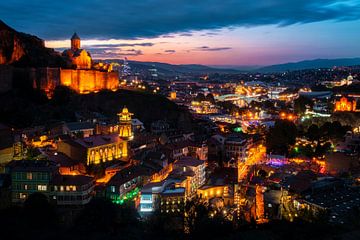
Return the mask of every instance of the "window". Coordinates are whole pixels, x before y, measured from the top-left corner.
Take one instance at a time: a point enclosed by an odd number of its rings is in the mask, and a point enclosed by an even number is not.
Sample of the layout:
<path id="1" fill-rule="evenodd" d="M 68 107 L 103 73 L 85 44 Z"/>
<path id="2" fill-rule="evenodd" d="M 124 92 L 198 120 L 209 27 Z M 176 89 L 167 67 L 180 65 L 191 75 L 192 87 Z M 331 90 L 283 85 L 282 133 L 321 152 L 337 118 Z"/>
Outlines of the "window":
<path id="1" fill-rule="evenodd" d="M 115 192 L 115 186 L 111 186 L 111 192 Z"/>
<path id="2" fill-rule="evenodd" d="M 45 185 L 38 185 L 37 187 L 38 191 L 47 191 L 47 186 Z"/>
<path id="3" fill-rule="evenodd" d="M 28 185 L 26 183 L 24 186 L 25 191 L 26 190 L 28 190 Z"/>
<path id="4" fill-rule="evenodd" d="M 26 194 L 20 193 L 19 194 L 20 199 L 26 199 Z"/>
<path id="5" fill-rule="evenodd" d="M 32 180 L 33 178 L 31 171 L 30 173 L 29 171 L 26 175 L 26 179 L 28 180 Z"/>
<path id="6" fill-rule="evenodd" d="M 56 186 L 54 186 L 54 190 L 57 191 L 58 189 L 58 187 Z"/>
<path id="7" fill-rule="evenodd" d="M 70 186 L 66 186 L 66 191 L 70 191 Z"/>
<path id="8" fill-rule="evenodd" d="M 60 191 L 64 191 L 64 186 L 60 186 Z"/>

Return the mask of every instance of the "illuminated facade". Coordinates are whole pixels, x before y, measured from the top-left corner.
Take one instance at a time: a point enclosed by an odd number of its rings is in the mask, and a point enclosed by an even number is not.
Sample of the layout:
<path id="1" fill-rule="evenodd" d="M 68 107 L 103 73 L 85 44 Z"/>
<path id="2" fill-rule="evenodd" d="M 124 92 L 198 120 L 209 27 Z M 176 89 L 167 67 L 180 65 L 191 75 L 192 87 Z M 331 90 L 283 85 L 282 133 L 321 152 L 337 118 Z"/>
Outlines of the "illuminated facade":
<path id="1" fill-rule="evenodd" d="M 132 117 L 131 117 L 133 114 L 129 112 L 127 108 L 125 106 L 122 110 L 122 112 L 118 114 L 119 118 L 119 138 L 123 140 L 123 143 L 122 148 L 123 146 L 122 152 L 122 156 L 126 158 L 127 156 L 128 158 L 128 141 L 129 141 L 133 139 L 132 122 Z"/>
<path id="2" fill-rule="evenodd" d="M 92 59 L 89 53 L 85 50 L 80 48 L 81 42 L 80 38 L 79 37 L 75 32 L 71 39 L 71 48 L 64 51 L 62 55 L 70 61 L 76 68 L 77 69 L 90 69 L 92 65 Z"/>
<path id="3" fill-rule="evenodd" d="M 347 98 L 343 96 L 340 100 L 335 102 L 335 107 L 334 111 L 345 112 L 345 111 L 349 112 L 353 112 L 356 111 L 356 100 L 353 100 L 351 101 Z"/>
<path id="4" fill-rule="evenodd" d="M 33 87 L 43 90 L 47 93 L 48 97 L 51 97 L 53 90 L 60 85 L 66 86 L 81 94 L 85 93 L 96 92 L 104 89 L 113 90 L 117 90 L 119 87 L 119 79 L 118 72 L 113 71 L 112 64 L 109 64 L 100 62 L 94 63 L 89 52 L 84 49 L 81 49 L 81 40 L 75 32 L 71 39 L 71 48 L 64 50 L 61 56 L 67 61 L 70 68 L 66 69 L 62 68 L 41 68 L 28 70 L 28 76 L 33 83 Z"/>
<path id="5" fill-rule="evenodd" d="M 133 137 L 132 124 L 131 117 L 133 114 L 128 112 L 128 110 L 125 106 L 120 114 L 119 112 L 119 120 L 118 133 L 114 133 L 103 135 L 94 135 L 89 137 L 76 139 L 72 139 L 64 141 L 60 141 L 58 144 L 58 151 L 64 153 L 72 159 L 79 160 L 87 165 L 96 165 L 105 162 L 116 160 L 128 160 L 128 141 L 132 141 Z"/>

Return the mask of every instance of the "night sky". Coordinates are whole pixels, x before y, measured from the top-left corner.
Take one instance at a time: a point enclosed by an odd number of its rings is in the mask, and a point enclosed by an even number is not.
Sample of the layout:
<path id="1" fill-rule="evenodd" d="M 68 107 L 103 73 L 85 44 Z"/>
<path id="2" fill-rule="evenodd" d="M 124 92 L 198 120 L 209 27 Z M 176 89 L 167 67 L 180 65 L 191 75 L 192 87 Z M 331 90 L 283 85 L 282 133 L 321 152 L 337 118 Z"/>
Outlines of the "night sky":
<path id="1" fill-rule="evenodd" d="M 82 46 L 89 50 L 94 58 L 121 58 L 126 57 L 131 60 L 168 62 L 173 63 L 196 63 L 216 65 L 264 65 L 319 58 L 360 57 L 360 0 L 242 0 L 83 0 L 63 0 L 59 1 L 37 0 L 2 0 L 0 4 L 0 19 L 18 31 L 30 33 L 46 40 L 46 45 L 60 50 L 70 46 L 69 39 L 75 30 L 82 39 Z"/>

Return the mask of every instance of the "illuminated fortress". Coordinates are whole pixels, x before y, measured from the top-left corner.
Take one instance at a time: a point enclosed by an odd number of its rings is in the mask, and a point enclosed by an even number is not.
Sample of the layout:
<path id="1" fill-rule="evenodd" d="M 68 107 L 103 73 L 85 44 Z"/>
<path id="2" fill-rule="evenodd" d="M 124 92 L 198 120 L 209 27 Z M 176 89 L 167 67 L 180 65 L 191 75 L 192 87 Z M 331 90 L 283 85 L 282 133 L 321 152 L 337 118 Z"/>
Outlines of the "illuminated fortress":
<path id="1" fill-rule="evenodd" d="M 86 93 L 95 92 L 106 89 L 109 90 L 117 90 L 119 86 L 119 78 L 118 73 L 112 70 L 112 65 L 101 63 L 94 64 L 92 59 L 90 53 L 85 50 L 80 48 L 81 44 L 81 40 L 75 32 L 71 39 L 71 48 L 63 51 L 62 56 L 69 64 L 71 67 L 67 69 L 61 68 L 55 68 L 37 69 L 35 74 L 36 76 L 33 81 L 34 88 L 38 88 L 46 91 L 47 95 L 50 97 L 55 87 L 61 85 L 66 86 L 81 94 Z"/>

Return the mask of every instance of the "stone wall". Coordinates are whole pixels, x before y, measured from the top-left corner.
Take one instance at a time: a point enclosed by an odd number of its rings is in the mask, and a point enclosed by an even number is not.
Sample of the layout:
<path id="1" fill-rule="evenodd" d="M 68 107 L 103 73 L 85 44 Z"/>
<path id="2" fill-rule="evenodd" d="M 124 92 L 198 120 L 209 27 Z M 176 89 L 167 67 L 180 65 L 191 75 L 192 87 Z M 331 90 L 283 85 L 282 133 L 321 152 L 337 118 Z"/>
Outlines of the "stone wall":
<path id="1" fill-rule="evenodd" d="M 109 72 L 94 70 L 79 70 L 55 68 L 17 68 L 7 65 L 2 65 L 0 68 L 0 92 L 5 92 L 10 90 L 13 88 L 34 88 L 43 90 L 50 96 L 56 86 L 62 85 L 67 86 L 79 93 L 83 93 L 96 92 L 104 89 L 115 90 L 119 88 L 119 80 L 117 72 Z"/>
<path id="2" fill-rule="evenodd" d="M 119 82 L 118 73 L 116 72 L 105 72 L 94 70 L 81 70 L 65 69 L 61 69 L 60 74 L 60 84 L 66 86 L 67 86 L 80 93 L 94 92 L 99 91 L 105 89 L 114 90 L 118 89 Z"/>

